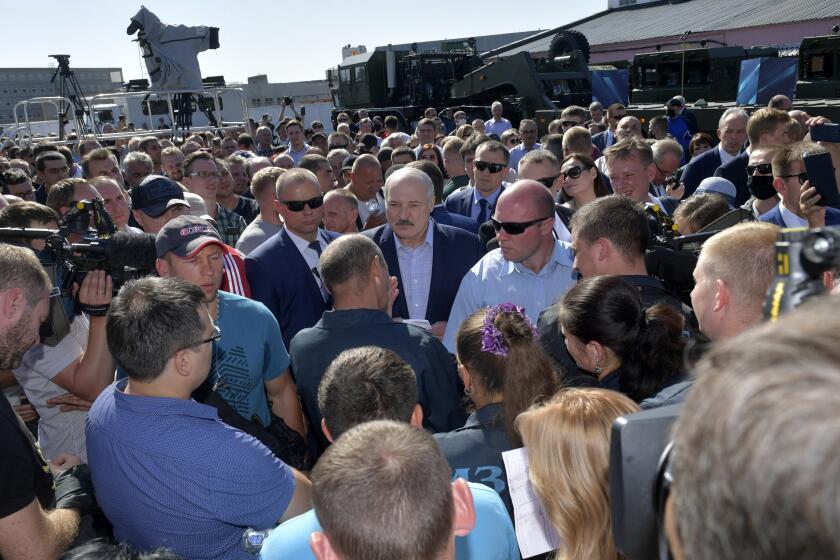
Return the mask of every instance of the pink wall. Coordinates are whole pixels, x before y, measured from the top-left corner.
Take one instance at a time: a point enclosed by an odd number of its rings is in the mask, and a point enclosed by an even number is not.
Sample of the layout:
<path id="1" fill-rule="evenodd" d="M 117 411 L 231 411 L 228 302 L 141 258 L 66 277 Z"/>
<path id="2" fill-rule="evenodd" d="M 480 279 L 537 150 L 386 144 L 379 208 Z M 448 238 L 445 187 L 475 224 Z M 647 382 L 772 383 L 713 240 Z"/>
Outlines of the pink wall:
<path id="1" fill-rule="evenodd" d="M 704 39 L 711 39 L 726 43 L 730 46 L 742 46 L 746 47 L 766 45 L 797 44 L 805 37 L 831 34 L 832 25 L 840 25 L 840 17 L 802 22 L 738 29 L 725 31 L 691 34 L 690 39 L 696 43 L 686 43 L 687 48 L 700 48 L 698 42 Z M 678 44 L 663 46 L 662 50 L 681 50 L 679 35 L 629 42 L 593 45 L 591 49 L 590 64 L 594 64 L 620 60 L 632 60 L 634 53 L 655 52 L 656 44 L 673 43 Z M 709 42 L 708 47 L 720 46 Z"/>

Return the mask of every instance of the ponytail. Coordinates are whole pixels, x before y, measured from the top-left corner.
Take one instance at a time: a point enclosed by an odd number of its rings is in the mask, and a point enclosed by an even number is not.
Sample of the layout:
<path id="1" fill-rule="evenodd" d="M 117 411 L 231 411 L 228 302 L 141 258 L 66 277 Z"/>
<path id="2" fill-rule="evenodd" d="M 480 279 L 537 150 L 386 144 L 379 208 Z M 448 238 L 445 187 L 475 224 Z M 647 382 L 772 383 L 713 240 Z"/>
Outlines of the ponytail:
<path id="1" fill-rule="evenodd" d="M 639 323 L 635 340 L 635 351 L 622 358 L 622 375 L 620 380 L 622 392 L 637 402 L 653 396 L 666 386 L 684 370 L 682 357 L 685 344 L 682 334 L 684 327 L 684 320 L 681 314 L 674 309 L 664 304 L 655 304 L 649 308 L 641 310 Z"/>

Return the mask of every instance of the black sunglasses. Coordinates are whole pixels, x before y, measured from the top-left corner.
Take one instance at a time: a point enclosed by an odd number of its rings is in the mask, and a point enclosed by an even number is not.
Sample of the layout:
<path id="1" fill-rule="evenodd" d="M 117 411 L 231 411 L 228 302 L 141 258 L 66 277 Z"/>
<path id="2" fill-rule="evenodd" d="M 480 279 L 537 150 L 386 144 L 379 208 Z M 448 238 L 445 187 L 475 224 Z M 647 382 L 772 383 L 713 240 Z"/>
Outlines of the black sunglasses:
<path id="1" fill-rule="evenodd" d="M 490 170 L 488 171 L 494 174 L 500 172 L 507 167 L 507 165 L 482 161 L 480 160 L 474 160 L 474 164 L 477 170 L 482 171 Z"/>
<path id="2" fill-rule="evenodd" d="M 346 144 L 329 144 L 327 148 L 331 151 L 335 149 L 348 149 L 348 145 Z"/>
<path id="3" fill-rule="evenodd" d="M 554 183 L 561 175 L 562 174 L 559 174 L 554 176 L 537 179 L 537 183 L 538 182 L 542 184 L 547 188 L 551 189 Z"/>
<path id="4" fill-rule="evenodd" d="M 526 229 L 533 225 L 537 224 L 553 217 L 554 216 L 549 216 L 525 222 L 501 222 L 491 217 L 491 222 L 495 231 L 498 232 L 502 230 L 511 235 L 519 235 L 524 233 Z"/>
<path id="5" fill-rule="evenodd" d="M 581 124 L 576 121 L 565 120 L 560 122 L 561 126 L 561 127 L 566 128 L 580 125 Z"/>
<path id="6" fill-rule="evenodd" d="M 748 175 L 753 175 L 756 170 L 763 175 L 770 175 L 772 172 L 772 167 L 771 163 L 761 163 L 763 164 L 752 165 L 748 165 L 746 169 Z"/>
<path id="7" fill-rule="evenodd" d="M 784 178 L 790 178 L 794 177 L 798 178 L 799 183 L 800 185 L 804 185 L 804 183 L 808 181 L 808 173 L 806 172 L 802 172 L 802 173 L 790 175 L 783 175 L 779 177 Z"/>
<path id="8" fill-rule="evenodd" d="M 586 168 L 579 166 L 571 166 L 568 170 L 564 172 L 560 172 L 558 176 L 563 177 L 564 180 L 568 178 L 574 179 L 578 179 L 581 175 L 584 169 L 589 169 L 591 168 Z"/>
<path id="9" fill-rule="evenodd" d="M 291 201 L 277 200 L 282 204 L 289 208 L 292 212 L 302 212 L 307 204 L 312 209 L 320 208 L 323 204 L 323 195 L 321 195 L 310 199 L 301 201 Z"/>

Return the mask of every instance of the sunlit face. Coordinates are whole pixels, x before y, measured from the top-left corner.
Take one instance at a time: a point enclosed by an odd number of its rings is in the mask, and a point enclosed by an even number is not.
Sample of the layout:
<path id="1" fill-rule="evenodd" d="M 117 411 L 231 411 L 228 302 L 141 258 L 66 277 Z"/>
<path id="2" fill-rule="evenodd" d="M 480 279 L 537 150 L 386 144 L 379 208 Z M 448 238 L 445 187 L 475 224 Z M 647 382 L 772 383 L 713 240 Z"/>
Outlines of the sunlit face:
<path id="1" fill-rule="evenodd" d="M 325 198 L 323 207 L 324 211 L 323 221 L 325 229 L 340 233 L 350 233 L 355 231 L 355 226 L 356 218 L 358 214 L 357 205 L 340 196 L 331 196 Z"/>
<path id="2" fill-rule="evenodd" d="M 148 143 L 146 147 L 145 153 L 150 156 L 150 157 L 155 164 L 160 164 L 161 160 L 161 153 L 162 149 L 160 144 L 158 140 L 153 140 Z"/>
<path id="3" fill-rule="evenodd" d="M 289 142 L 296 149 L 301 149 L 305 142 L 305 138 L 303 129 L 299 126 L 296 125 L 292 126 L 287 126 L 286 130 Z"/>
<path id="4" fill-rule="evenodd" d="M 222 157 L 225 158 L 229 156 L 234 153 L 238 149 L 238 145 L 235 139 L 229 138 L 222 139 L 221 146 L 220 146 Z"/>
<path id="5" fill-rule="evenodd" d="M 591 191 L 594 193 L 594 182 L 597 175 L 597 168 L 586 169 L 586 166 L 580 161 L 575 159 L 571 159 L 562 164 L 561 172 L 566 175 L 561 176 L 562 187 L 568 195 L 573 198 L 581 194 Z M 571 178 L 571 170 L 576 167 L 581 168 L 581 175 L 577 178 Z"/>
<path id="6" fill-rule="evenodd" d="M 499 200 L 494 213 L 494 218 L 500 222 L 527 222 L 545 217 L 545 220 L 529 227 L 521 234 L 513 235 L 502 229 L 497 232 L 497 237 L 502 254 L 505 259 L 512 262 L 523 262 L 532 257 L 539 249 L 546 235 L 551 235 L 553 224 L 553 216 L 541 216 L 533 204 L 514 197 L 506 197 L 502 196 Z"/>
<path id="7" fill-rule="evenodd" d="M 313 209 L 307 203 L 300 212 L 293 211 L 279 201 L 275 201 L 275 208 L 283 219 L 287 228 L 294 233 L 305 238 L 317 232 L 319 226 L 323 219 L 324 209 L 323 205 Z M 292 201 L 306 201 L 323 195 L 319 186 L 308 181 L 302 180 L 285 185 L 282 195 L 282 200 L 287 202 Z"/>
<path id="8" fill-rule="evenodd" d="M 267 147 L 271 145 L 272 139 L 272 132 L 268 129 L 259 129 L 257 132 L 256 141 L 260 146 Z"/>
<path id="9" fill-rule="evenodd" d="M 212 160 L 202 159 L 198 159 L 192 163 L 189 177 L 184 175 L 184 183 L 190 191 L 202 197 L 208 204 L 215 203 L 220 186 L 220 175 L 216 165 Z"/>
<path id="10" fill-rule="evenodd" d="M 418 157 L 418 160 L 424 160 L 433 162 L 436 165 L 440 165 L 440 162 L 438 160 L 437 154 L 434 149 L 428 148 L 430 149 L 422 150 L 421 151 Z"/>
<path id="11" fill-rule="evenodd" d="M 90 179 L 97 177 L 108 177 L 115 180 L 122 186 L 124 182 L 123 176 L 115 158 L 113 156 L 100 160 L 90 160 L 88 163 L 88 174 L 87 178 Z"/>
<path id="12" fill-rule="evenodd" d="M 202 290 L 209 301 L 215 298 L 224 276 L 224 266 L 223 259 L 224 251 L 219 244 L 209 244 L 193 255 L 187 258 L 181 258 L 169 252 L 164 260 L 165 265 L 159 264 L 162 268 L 162 276 L 179 278 L 197 286 Z"/>
<path id="13" fill-rule="evenodd" d="M 520 161 L 518 179 L 543 180 L 554 176 L 555 178 L 549 189 L 553 198 L 556 198 L 562 187 L 563 183 L 562 178 L 558 176 L 558 171 L 555 165 L 548 161 L 531 162 L 529 163 Z"/>
<path id="14" fill-rule="evenodd" d="M 219 172 L 221 176 L 219 181 L 218 198 L 227 198 L 233 195 L 234 191 L 234 180 L 227 166 L 219 165 Z"/>
<path id="15" fill-rule="evenodd" d="M 519 133 L 522 143 L 525 147 L 530 148 L 534 146 L 537 140 L 538 132 L 536 124 L 528 122 L 520 125 Z"/>
<path id="16" fill-rule="evenodd" d="M 424 239 L 428 228 L 430 214 L 434 206 L 434 198 L 429 198 L 426 188 L 421 182 L 411 179 L 404 179 L 390 186 L 386 203 L 386 216 L 388 222 L 396 234 L 404 244 L 419 243 Z"/>
<path id="17" fill-rule="evenodd" d="M 315 174 L 318 179 L 321 186 L 321 190 L 325 194 L 336 187 L 336 180 L 331 165 L 328 163 L 322 163 L 318 168 Z"/>
<path id="18" fill-rule="evenodd" d="M 739 153 L 745 142 L 747 135 L 746 131 L 747 119 L 736 115 L 730 115 L 724 122 L 723 127 L 717 130 L 717 135 L 720 141 L 721 149 L 732 155 Z"/>
<path id="19" fill-rule="evenodd" d="M 574 256 L 573 268 L 581 273 L 582 277 L 587 278 L 601 275 L 605 273 L 601 269 L 599 255 L 599 250 L 597 245 L 586 240 L 578 237 L 573 232 L 571 243 Z"/>
<path id="20" fill-rule="evenodd" d="M 778 125 L 771 135 L 766 138 L 765 144 L 771 144 L 786 145 L 790 143 L 790 138 L 787 124 L 783 123 Z"/>
<path id="21" fill-rule="evenodd" d="M 428 123 L 418 126 L 417 131 L 417 138 L 419 141 L 420 145 L 427 144 L 433 144 L 435 139 L 435 128 L 433 124 Z"/>
<path id="22" fill-rule="evenodd" d="M 131 162 L 126 165 L 125 176 L 125 180 L 127 185 L 132 188 L 138 185 L 147 176 L 153 173 L 153 167 L 142 162 L 137 161 Z"/>
<path id="23" fill-rule="evenodd" d="M 29 179 L 25 179 L 23 182 L 8 186 L 11 195 L 17 196 L 28 201 L 36 201 L 36 195 L 34 187 Z"/>
<path id="24" fill-rule="evenodd" d="M 668 178 L 673 176 L 680 167 L 681 163 L 680 158 L 675 154 L 671 153 L 667 153 L 661 156 L 660 161 L 655 162 L 655 175 L 653 181 L 659 185 L 663 185 Z"/>
<path id="25" fill-rule="evenodd" d="M 183 166 L 184 158 L 183 154 L 176 154 L 169 155 L 163 155 L 161 159 L 162 170 L 167 176 L 174 180 L 179 182 L 183 180 Z"/>
<path id="26" fill-rule="evenodd" d="M 137 222 L 141 227 L 145 233 L 156 234 L 162 229 L 164 225 L 173 219 L 189 212 L 189 208 L 183 205 L 174 205 L 167 209 L 164 213 L 157 217 L 152 217 L 141 210 L 134 210 L 133 214 Z"/>
<path id="27" fill-rule="evenodd" d="M 369 164 L 360 166 L 351 174 L 352 189 L 359 199 L 365 201 L 374 198 L 379 190 L 384 184 L 380 165 Z"/>
<path id="28" fill-rule="evenodd" d="M 475 187 L 483 194 L 489 194 L 494 192 L 500 187 L 502 182 L 506 178 L 508 169 L 504 154 L 501 150 L 493 151 L 484 148 L 484 146 L 479 146 L 476 152 L 474 161 L 472 162 Z M 476 165 L 476 161 L 503 165 L 504 167 L 500 172 L 492 173 L 489 168 L 482 171 Z"/>
<path id="29" fill-rule="evenodd" d="M 654 165 L 645 166 L 638 156 L 629 157 L 612 159 L 608 164 L 609 176 L 613 189 L 616 194 L 627 196 L 636 202 L 649 202 L 649 186 L 655 170 Z"/>
<path id="30" fill-rule="evenodd" d="M 122 189 L 110 181 L 100 181 L 97 189 L 103 200 L 106 210 L 109 214 L 114 222 L 118 230 L 124 230 L 128 222 L 130 210 L 126 194 Z"/>
<path id="31" fill-rule="evenodd" d="M 37 173 L 38 178 L 43 182 L 46 187 L 50 187 L 60 181 L 69 177 L 69 168 L 65 160 L 63 158 L 59 159 L 48 159 L 43 161 L 44 171 L 38 170 Z"/>
<path id="32" fill-rule="evenodd" d="M 20 314 L 16 321 L 8 327 L 0 338 L 0 369 L 9 370 L 19 367 L 23 356 L 31 347 L 40 342 L 40 326 L 47 319 L 49 312 L 49 300 L 46 294 L 36 302 L 35 307 L 22 309 Z"/>

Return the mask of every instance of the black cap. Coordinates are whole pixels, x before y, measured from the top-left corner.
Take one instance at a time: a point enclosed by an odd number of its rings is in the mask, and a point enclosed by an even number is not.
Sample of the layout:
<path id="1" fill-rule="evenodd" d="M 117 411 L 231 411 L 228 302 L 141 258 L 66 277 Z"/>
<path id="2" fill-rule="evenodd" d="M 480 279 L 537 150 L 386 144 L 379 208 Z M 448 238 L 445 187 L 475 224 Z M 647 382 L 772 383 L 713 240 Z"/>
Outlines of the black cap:
<path id="1" fill-rule="evenodd" d="M 342 171 L 346 169 L 352 169 L 353 166 L 358 156 L 354 155 L 351 155 L 344 159 L 342 165 Z"/>
<path id="2" fill-rule="evenodd" d="M 224 248 L 224 244 L 215 228 L 207 221 L 198 217 L 185 215 L 170 220 L 158 233 L 156 237 L 156 249 L 157 257 L 161 258 L 170 252 L 181 258 L 189 258 L 209 244 L 216 244 Z"/>
<path id="3" fill-rule="evenodd" d="M 189 207 L 189 203 L 184 200 L 183 191 L 173 179 L 160 175 L 149 175 L 137 186 L 131 190 L 132 209 L 142 211 L 149 216 L 155 218 L 160 216 L 168 209 L 176 205 L 181 205 Z"/>

